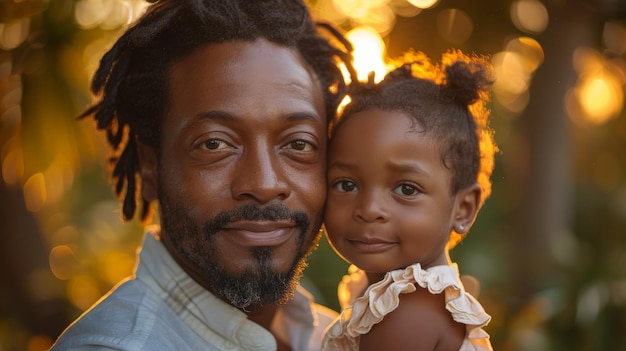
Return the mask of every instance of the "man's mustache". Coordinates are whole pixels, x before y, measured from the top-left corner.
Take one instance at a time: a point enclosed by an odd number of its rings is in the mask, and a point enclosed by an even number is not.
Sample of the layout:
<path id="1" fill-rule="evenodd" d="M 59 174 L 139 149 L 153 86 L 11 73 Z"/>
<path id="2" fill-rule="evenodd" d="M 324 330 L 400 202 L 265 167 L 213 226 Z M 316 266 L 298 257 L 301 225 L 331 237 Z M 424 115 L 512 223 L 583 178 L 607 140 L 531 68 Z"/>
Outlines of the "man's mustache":
<path id="1" fill-rule="evenodd" d="M 212 235 L 216 233 L 229 224 L 239 221 L 284 221 L 286 220 L 293 221 L 297 227 L 304 231 L 309 227 L 309 219 L 305 212 L 297 211 L 293 211 L 283 204 L 275 203 L 264 206 L 252 203 L 248 203 L 229 210 L 220 212 L 209 219 L 205 222 L 203 228 L 205 233 Z"/>

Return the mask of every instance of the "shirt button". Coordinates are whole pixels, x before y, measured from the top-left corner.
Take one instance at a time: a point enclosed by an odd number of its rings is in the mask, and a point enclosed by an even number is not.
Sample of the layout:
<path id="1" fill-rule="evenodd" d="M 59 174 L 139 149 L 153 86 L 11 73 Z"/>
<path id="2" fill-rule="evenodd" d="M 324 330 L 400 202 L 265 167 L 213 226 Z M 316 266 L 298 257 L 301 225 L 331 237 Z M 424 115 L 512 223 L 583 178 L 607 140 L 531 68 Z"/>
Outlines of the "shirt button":
<path id="1" fill-rule="evenodd" d="M 225 345 L 227 348 L 231 349 L 235 348 L 236 344 L 235 343 L 231 341 L 227 341 Z"/>

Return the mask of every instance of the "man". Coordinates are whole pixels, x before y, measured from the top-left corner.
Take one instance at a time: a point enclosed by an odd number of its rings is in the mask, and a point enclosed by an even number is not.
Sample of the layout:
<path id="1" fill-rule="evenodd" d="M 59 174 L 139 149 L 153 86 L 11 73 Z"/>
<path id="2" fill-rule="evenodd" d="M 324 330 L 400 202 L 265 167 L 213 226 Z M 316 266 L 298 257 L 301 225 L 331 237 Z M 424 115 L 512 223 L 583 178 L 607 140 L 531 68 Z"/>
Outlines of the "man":
<path id="1" fill-rule="evenodd" d="M 297 285 L 305 259 L 318 242 L 325 195 L 325 169 L 328 120 L 332 118 L 346 87 L 336 63 L 342 61 L 350 68 L 350 46 L 334 29 L 326 27 L 344 46 L 342 50 L 329 44 L 318 32 L 301 0 L 250 1 L 246 0 L 161 0 L 150 6 L 144 16 L 127 30 L 103 58 L 91 88 L 103 98 L 83 116 L 94 116 L 99 128 L 106 130 L 108 139 L 118 156 L 113 159 L 117 194 L 124 194 L 123 214 L 126 221 L 135 217 L 136 194 L 142 194 L 142 220 L 149 218 L 151 202 L 159 202 L 161 228 L 151 228 L 145 238 L 134 277 L 119 285 L 69 327 L 52 348 L 62 350 L 91 348 L 133 350 L 318 350 L 323 330 L 337 314 L 314 303 L 309 294 Z"/>

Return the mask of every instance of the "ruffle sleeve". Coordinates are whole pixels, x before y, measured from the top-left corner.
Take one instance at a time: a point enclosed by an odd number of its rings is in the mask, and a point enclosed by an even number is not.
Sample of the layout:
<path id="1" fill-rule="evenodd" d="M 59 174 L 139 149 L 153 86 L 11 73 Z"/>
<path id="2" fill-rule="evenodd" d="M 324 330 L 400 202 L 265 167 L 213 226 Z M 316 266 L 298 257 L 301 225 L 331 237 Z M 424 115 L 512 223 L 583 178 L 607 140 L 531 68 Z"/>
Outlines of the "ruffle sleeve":
<path id="1" fill-rule="evenodd" d="M 455 321 L 466 325 L 466 337 L 459 351 L 492 350 L 488 334 L 482 329 L 491 319 L 477 300 L 465 291 L 459 277 L 458 267 L 455 263 L 448 266 L 435 266 L 426 270 L 422 269 L 420 264 L 414 264 L 404 269 L 388 272 L 382 280 L 369 286 L 363 295 L 355 299 L 351 306 L 344 308 L 341 314 L 328 329 L 323 344 L 323 350 L 358 350 L 360 336 L 369 332 L 373 325 L 378 323 L 389 313 L 398 307 L 400 294 L 409 293 L 416 291 L 416 284 L 434 294 L 445 293 L 446 308 L 451 314 Z M 363 279 L 356 276 L 357 272 L 352 272 L 351 281 L 362 283 Z M 350 290 L 347 286 L 343 289 Z"/>

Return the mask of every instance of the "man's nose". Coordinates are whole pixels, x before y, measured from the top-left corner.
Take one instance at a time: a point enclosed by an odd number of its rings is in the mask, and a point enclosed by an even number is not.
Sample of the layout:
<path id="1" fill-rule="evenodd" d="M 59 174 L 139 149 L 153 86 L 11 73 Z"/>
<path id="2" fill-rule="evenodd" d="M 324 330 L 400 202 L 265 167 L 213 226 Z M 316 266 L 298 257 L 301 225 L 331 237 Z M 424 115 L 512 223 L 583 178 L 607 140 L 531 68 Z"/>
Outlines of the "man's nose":
<path id="1" fill-rule="evenodd" d="M 281 161 L 277 151 L 271 146 L 260 145 L 261 146 L 246 150 L 238 161 L 239 163 L 232 185 L 232 191 L 234 198 L 240 200 L 249 199 L 253 199 L 259 203 L 267 203 L 276 199 L 283 200 L 289 197 L 291 190 L 285 177 L 285 166 Z"/>

